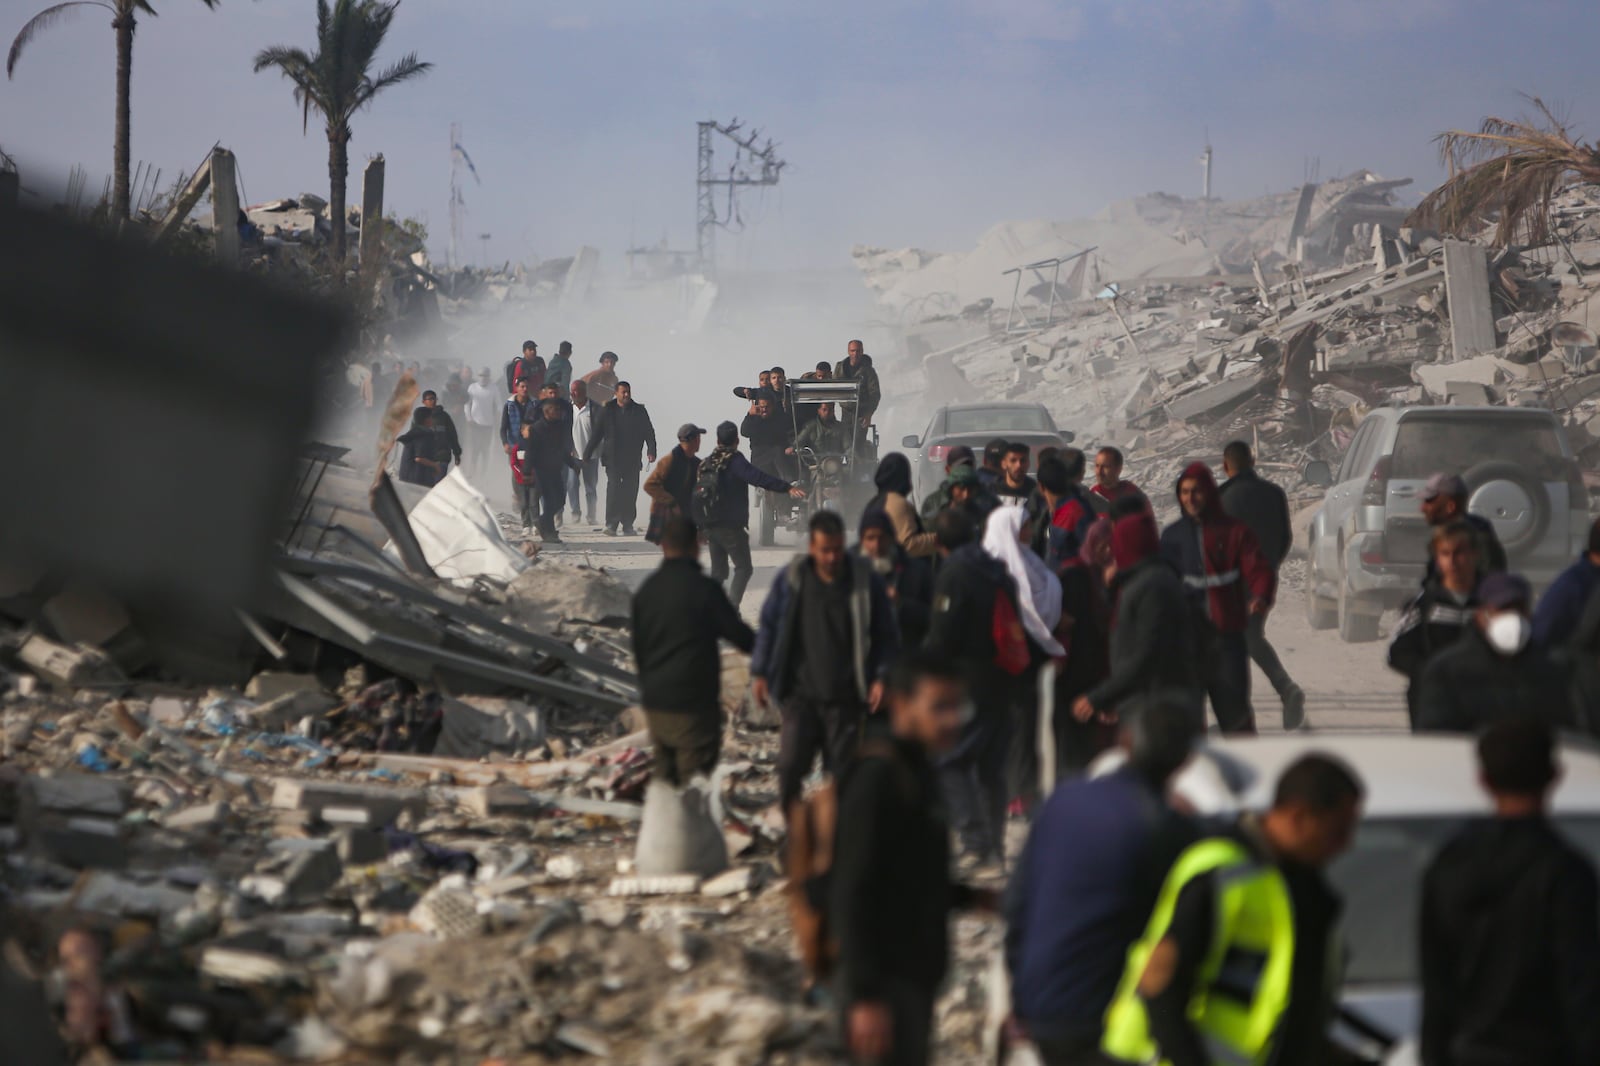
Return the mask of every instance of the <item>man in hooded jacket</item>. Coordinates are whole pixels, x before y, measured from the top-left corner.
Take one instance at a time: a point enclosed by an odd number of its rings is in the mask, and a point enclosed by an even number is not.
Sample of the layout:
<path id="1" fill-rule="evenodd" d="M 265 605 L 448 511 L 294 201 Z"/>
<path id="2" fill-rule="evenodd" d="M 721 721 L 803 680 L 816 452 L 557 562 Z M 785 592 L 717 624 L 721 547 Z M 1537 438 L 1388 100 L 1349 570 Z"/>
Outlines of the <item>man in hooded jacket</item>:
<path id="1" fill-rule="evenodd" d="M 1161 535 L 1161 553 L 1181 574 L 1198 642 L 1202 680 L 1216 718 L 1224 733 L 1254 733 L 1256 729 L 1250 698 L 1250 662 L 1246 632 L 1251 616 L 1271 610 L 1277 577 L 1249 526 L 1225 513 L 1210 466 L 1200 461 L 1187 465 L 1175 488 L 1182 514 Z"/>
<path id="2" fill-rule="evenodd" d="M 1199 711 L 1203 697 L 1192 613 L 1186 603 L 1183 584 L 1171 563 L 1160 553 L 1160 539 L 1153 517 L 1146 509 L 1117 519 L 1112 530 L 1112 554 L 1115 572 L 1109 589 L 1113 600 L 1108 677 L 1075 702 L 1072 715 L 1083 723 L 1097 717 L 1114 717 L 1124 706 L 1142 697 L 1186 700 Z"/>
<path id="3" fill-rule="evenodd" d="M 867 506 L 866 511 L 880 510 L 887 516 L 893 528 L 895 541 L 912 558 L 932 558 L 938 554 L 938 545 L 935 533 L 924 531 L 920 517 L 909 499 L 912 489 L 912 473 L 910 463 L 906 456 L 898 452 L 891 452 L 880 461 L 874 480 L 879 490 L 878 494 Z"/>

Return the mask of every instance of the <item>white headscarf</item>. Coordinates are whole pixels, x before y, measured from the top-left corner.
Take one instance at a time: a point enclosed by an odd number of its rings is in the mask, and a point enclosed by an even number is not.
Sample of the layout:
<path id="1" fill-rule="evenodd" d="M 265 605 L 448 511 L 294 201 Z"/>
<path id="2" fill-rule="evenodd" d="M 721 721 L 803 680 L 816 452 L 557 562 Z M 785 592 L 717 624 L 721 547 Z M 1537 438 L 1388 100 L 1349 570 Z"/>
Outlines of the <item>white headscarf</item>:
<path id="1" fill-rule="evenodd" d="M 1062 615 L 1060 582 L 1039 557 L 1020 543 L 1019 534 L 1027 515 L 1025 508 L 1000 507 L 991 512 L 986 524 L 982 545 L 986 553 L 1004 564 L 1017 586 L 1020 612 L 1026 632 L 1040 648 L 1053 657 L 1065 655 L 1065 650 L 1052 634 Z"/>

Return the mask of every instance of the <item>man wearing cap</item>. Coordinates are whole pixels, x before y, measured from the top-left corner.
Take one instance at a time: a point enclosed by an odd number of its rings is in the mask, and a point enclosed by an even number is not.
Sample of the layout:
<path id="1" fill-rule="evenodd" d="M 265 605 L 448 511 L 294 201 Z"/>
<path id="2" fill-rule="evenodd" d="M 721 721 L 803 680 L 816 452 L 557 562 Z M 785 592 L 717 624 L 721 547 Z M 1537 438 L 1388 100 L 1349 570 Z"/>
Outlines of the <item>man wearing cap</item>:
<path id="1" fill-rule="evenodd" d="M 1498 721 L 1522 715 L 1536 715 L 1560 729 L 1574 722 L 1567 669 L 1531 641 L 1530 610 L 1533 598 L 1529 583 L 1519 575 L 1502 573 L 1489 575 L 1480 585 L 1474 623 L 1451 647 L 1434 655 L 1422 672 L 1416 722 L 1417 731 L 1475 732 Z"/>
<path id="2" fill-rule="evenodd" d="M 572 380 L 573 369 L 571 359 L 573 347 L 570 341 L 563 340 L 559 346 L 557 355 L 550 360 L 545 375 L 544 383 L 555 385 L 558 396 L 565 397 L 569 391 Z"/>
<path id="3" fill-rule="evenodd" d="M 486 367 L 481 370 L 476 381 L 467 388 L 466 428 L 468 436 L 466 457 L 471 460 L 471 471 L 476 476 L 488 470 L 497 417 L 501 407 L 501 394 L 493 388 L 491 371 Z"/>
<path id="4" fill-rule="evenodd" d="M 1430 476 L 1424 486 L 1421 507 L 1423 515 L 1429 526 L 1441 526 L 1456 518 L 1461 518 L 1474 528 L 1477 540 L 1476 546 L 1481 572 L 1485 574 L 1502 573 L 1507 570 L 1507 557 L 1492 524 L 1484 517 L 1467 512 L 1469 491 L 1463 479 L 1457 475 L 1440 472 Z M 1431 561 L 1425 578 L 1433 576 Z"/>
<path id="5" fill-rule="evenodd" d="M 591 400 L 602 405 L 608 403 L 614 396 L 614 390 L 619 380 L 616 371 L 619 358 L 615 352 L 607 351 L 601 354 L 599 368 L 589 372 L 581 378 L 587 385 Z"/>
<path id="6" fill-rule="evenodd" d="M 508 363 L 505 368 L 508 393 L 515 390 L 516 381 L 526 379 L 529 383 L 529 395 L 537 396 L 539 389 L 543 383 L 546 371 L 545 363 L 537 353 L 537 344 L 531 339 L 523 342 L 521 355 Z"/>
<path id="7" fill-rule="evenodd" d="M 701 462 L 698 456 L 704 429 L 691 423 L 686 423 L 678 428 L 676 446 L 656 464 L 644 483 L 644 491 L 652 502 L 645 538 L 652 543 L 660 543 L 664 523 L 675 515 L 692 518 L 691 497 Z"/>
<path id="8" fill-rule="evenodd" d="M 594 431 L 582 457 L 586 461 L 598 453 L 606 470 L 607 478 L 605 535 L 616 536 L 620 527 L 623 535 L 634 536 L 641 465 L 639 452 L 644 451 L 648 463 L 655 464 L 657 456 L 655 431 L 648 412 L 643 406 L 632 401 L 630 383 L 617 380 L 614 389 L 614 397 L 601 408 Z"/>
<path id="9" fill-rule="evenodd" d="M 729 420 L 717 426 L 717 446 L 706 462 L 717 478 L 707 513 L 693 515 L 696 523 L 702 526 L 708 546 L 711 563 L 710 578 L 720 583 L 729 579 L 730 559 L 732 564 L 732 577 L 727 586 L 727 596 L 737 609 L 753 572 L 748 530 L 749 518 L 749 488 L 775 492 L 785 492 L 796 499 L 804 496 L 803 490 L 757 468 L 738 451 L 739 428 Z"/>

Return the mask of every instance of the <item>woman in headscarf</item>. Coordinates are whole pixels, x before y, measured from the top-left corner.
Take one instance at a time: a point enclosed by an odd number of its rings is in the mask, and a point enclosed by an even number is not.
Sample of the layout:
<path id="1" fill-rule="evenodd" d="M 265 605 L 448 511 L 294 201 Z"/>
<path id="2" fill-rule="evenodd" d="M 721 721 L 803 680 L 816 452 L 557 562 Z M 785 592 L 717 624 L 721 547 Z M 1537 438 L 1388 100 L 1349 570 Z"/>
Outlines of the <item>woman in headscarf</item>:
<path id="1" fill-rule="evenodd" d="M 1113 521 L 1102 515 L 1088 528 L 1079 554 L 1065 562 L 1060 571 L 1063 617 L 1061 626 L 1068 655 L 1056 671 L 1051 728 L 1055 741 L 1055 779 L 1083 771 L 1091 761 L 1115 741 L 1116 727 L 1096 720 L 1081 723 L 1070 713 L 1075 700 L 1105 679 L 1109 672 L 1110 601 L 1104 574 L 1111 563 Z"/>
<path id="2" fill-rule="evenodd" d="M 1054 635 L 1062 619 L 1061 581 L 1028 546 L 1034 533 L 1025 507 L 1000 507 L 989 515 L 982 543 L 984 552 L 1004 564 L 1017 589 L 1017 604 L 1031 653 L 1030 667 L 1019 677 L 1013 695 L 1014 719 L 1009 764 L 1010 787 L 1014 810 L 1025 814 L 1040 797 L 1038 750 L 1038 688 L 1040 668 L 1051 660 L 1066 656 L 1066 650 Z"/>
<path id="3" fill-rule="evenodd" d="M 913 558 L 933 558 L 939 553 L 935 534 L 924 530 L 916 509 L 909 499 L 912 489 L 912 473 L 909 461 L 904 454 L 892 452 L 882 458 L 874 477 L 879 492 L 866 507 L 866 511 L 880 510 L 887 515 L 893 527 L 896 542 Z"/>

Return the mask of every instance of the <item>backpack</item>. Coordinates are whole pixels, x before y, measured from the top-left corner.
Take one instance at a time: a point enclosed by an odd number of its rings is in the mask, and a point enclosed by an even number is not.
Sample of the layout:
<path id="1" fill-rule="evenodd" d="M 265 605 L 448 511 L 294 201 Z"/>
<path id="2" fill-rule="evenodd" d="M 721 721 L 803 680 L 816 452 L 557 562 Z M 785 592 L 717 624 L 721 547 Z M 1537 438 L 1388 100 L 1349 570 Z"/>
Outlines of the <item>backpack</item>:
<path id="1" fill-rule="evenodd" d="M 1026 635 L 1016 609 L 1009 595 L 998 592 L 995 597 L 991 619 L 991 634 L 995 648 L 995 666 L 1011 676 L 1019 676 L 1028 668 L 1030 657 Z"/>
<path id="2" fill-rule="evenodd" d="M 718 449 L 707 459 L 700 463 L 691 495 L 691 521 L 698 527 L 706 527 L 711 520 L 720 498 L 720 475 L 727 467 L 735 453 L 732 449 L 724 450 Z"/>
<path id="3" fill-rule="evenodd" d="M 840 796 L 837 779 L 830 779 L 809 795 L 791 804 L 785 869 L 791 921 L 809 988 L 821 985 L 831 977 L 840 951 L 827 917 Z M 861 741 L 855 758 L 876 757 L 890 759 L 902 772 L 898 774 L 906 802 L 916 802 L 916 784 L 889 739 L 874 738 Z"/>

